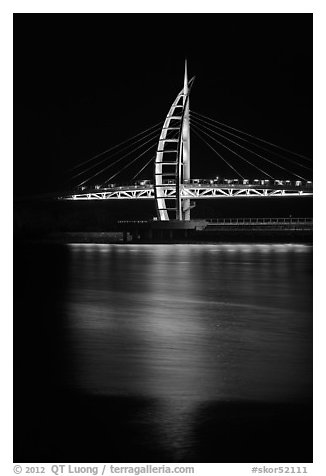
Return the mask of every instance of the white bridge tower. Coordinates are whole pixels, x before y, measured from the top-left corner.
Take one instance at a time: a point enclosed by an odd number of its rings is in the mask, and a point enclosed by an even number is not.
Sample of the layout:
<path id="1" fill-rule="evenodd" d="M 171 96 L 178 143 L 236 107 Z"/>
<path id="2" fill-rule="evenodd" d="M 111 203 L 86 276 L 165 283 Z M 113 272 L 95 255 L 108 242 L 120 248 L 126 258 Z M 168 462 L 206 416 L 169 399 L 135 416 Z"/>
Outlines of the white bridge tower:
<path id="1" fill-rule="evenodd" d="M 191 206 L 189 198 L 182 199 L 182 192 L 184 184 L 190 180 L 190 135 L 189 112 L 189 97 L 194 77 L 188 82 L 187 65 L 187 60 L 185 63 L 184 84 L 183 88 L 177 96 L 170 109 L 163 125 L 158 144 L 155 161 L 154 176 L 154 186 L 157 214 L 158 220 L 165 221 L 175 220 L 184 221 L 190 220 L 190 212 Z M 174 196 L 167 195 L 165 187 L 169 181 L 175 183 L 176 191 Z"/>

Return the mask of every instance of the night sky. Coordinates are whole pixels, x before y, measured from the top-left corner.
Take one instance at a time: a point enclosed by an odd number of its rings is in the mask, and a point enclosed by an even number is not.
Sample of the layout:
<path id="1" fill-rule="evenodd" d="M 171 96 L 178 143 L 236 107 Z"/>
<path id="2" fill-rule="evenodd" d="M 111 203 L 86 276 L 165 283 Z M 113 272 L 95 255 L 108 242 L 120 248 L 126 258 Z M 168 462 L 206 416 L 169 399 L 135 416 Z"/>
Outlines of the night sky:
<path id="1" fill-rule="evenodd" d="M 47 14 L 15 14 L 14 19 L 14 166 L 15 194 L 22 194 L 61 190 L 70 186 L 68 169 L 73 166 L 164 119 L 172 102 L 183 85 L 184 58 L 188 58 L 189 76 L 197 75 L 191 95 L 191 109 L 305 155 L 312 158 L 312 14 Z M 192 177 L 204 177 L 227 174 L 216 156 L 192 134 Z M 242 165 L 242 172 L 254 175 Z M 147 175 L 150 179 L 151 169 L 147 169 Z M 129 179 L 127 174 L 121 180 Z"/>

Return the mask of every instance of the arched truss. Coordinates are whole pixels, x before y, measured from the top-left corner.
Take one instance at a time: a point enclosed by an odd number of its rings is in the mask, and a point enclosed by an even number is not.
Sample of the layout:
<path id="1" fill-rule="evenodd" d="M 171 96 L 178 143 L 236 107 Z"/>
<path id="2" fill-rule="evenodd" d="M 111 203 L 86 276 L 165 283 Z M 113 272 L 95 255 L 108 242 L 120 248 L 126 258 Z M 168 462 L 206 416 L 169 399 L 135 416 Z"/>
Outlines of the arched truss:
<path id="1" fill-rule="evenodd" d="M 190 200 L 182 200 L 183 178 L 190 179 L 189 144 L 189 96 L 191 88 L 195 78 L 194 77 L 188 82 L 186 78 L 184 87 L 177 96 L 170 109 L 164 122 L 158 144 L 158 148 L 156 153 L 154 175 L 154 188 L 157 216 L 159 220 L 166 221 L 173 219 L 181 220 L 190 219 Z M 173 181 L 176 185 L 176 192 L 174 198 L 167 198 L 165 191 L 168 181 Z M 187 171 L 184 175 L 184 159 L 187 154 Z"/>

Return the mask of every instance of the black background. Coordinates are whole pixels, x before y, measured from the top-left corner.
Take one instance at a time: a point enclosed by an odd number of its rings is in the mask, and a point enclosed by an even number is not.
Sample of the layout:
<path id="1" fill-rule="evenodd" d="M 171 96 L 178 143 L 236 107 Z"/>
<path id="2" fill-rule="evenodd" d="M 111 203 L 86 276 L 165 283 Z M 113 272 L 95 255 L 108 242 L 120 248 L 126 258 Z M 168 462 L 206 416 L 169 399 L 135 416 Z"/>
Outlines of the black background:
<path id="1" fill-rule="evenodd" d="M 60 190 L 69 186 L 67 169 L 88 158 L 164 119 L 170 105 L 183 83 L 184 58 L 188 58 L 189 76 L 197 75 L 191 98 L 191 109 L 199 112 L 308 156 L 312 157 L 312 14 L 21 14 L 14 14 L 14 167 L 15 191 L 17 195 Z M 192 135 L 192 176 L 203 177 L 223 173 L 216 156 Z"/>

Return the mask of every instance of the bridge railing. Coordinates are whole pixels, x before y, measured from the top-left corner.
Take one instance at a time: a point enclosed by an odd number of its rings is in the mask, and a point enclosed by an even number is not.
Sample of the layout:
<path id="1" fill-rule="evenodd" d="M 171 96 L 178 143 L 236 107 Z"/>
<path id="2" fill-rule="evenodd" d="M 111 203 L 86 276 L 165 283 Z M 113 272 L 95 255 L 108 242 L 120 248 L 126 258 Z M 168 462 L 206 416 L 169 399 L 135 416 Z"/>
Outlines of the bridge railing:
<path id="1" fill-rule="evenodd" d="M 275 218 L 219 218 L 203 219 L 203 221 L 209 224 L 229 225 L 232 224 L 313 224 L 313 218 L 307 217 L 293 218 L 277 217 Z M 118 223 L 121 224 L 145 224 L 149 223 L 149 220 L 119 220 Z"/>
<path id="2" fill-rule="evenodd" d="M 238 224 L 313 224 L 313 218 L 286 218 L 278 217 L 276 218 L 222 218 L 206 219 L 207 222 L 211 224 L 227 225 Z"/>
<path id="3" fill-rule="evenodd" d="M 184 182 L 184 184 L 187 188 L 193 186 L 197 188 L 205 187 L 250 188 L 274 188 L 276 187 L 282 189 L 313 189 L 313 182 L 309 181 L 272 180 L 235 180 L 237 179 L 232 180 L 198 179 L 192 179 Z M 133 184 L 119 184 L 113 183 L 103 187 L 96 185 L 78 187 L 77 190 L 84 192 L 91 190 L 96 192 L 128 189 L 133 190 L 141 188 L 144 189 L 149 189 L 153 188 L 153 183 L 149 180 L 142 181 L 139 181 Z M 175 180 L 166 180 L 162 183 L 168 187 L 170 185 L 175 187 Z"/>

